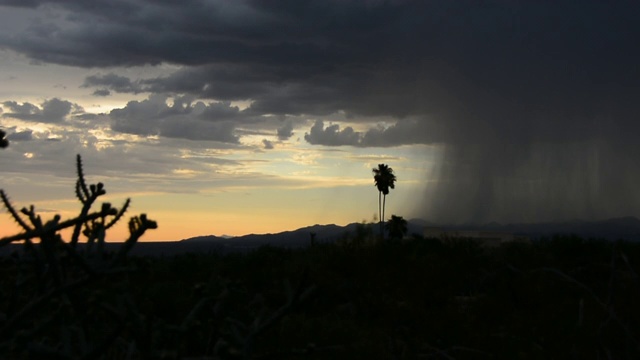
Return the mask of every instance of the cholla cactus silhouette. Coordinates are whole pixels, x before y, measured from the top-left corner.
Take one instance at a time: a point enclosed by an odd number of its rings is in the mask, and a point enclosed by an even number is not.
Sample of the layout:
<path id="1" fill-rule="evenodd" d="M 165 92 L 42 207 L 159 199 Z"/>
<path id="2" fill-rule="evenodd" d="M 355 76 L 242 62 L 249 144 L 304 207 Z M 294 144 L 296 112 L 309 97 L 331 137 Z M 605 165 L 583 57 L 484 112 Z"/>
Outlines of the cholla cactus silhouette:
<path id="1" fill-rule="evenodd" d="M 107 224 L 105 221 L 106 220 L 103 216 L 100 221 L 94 221 L 82 223 L 76 223 L 71 240 L 71 245 L 74 246 L 77 244 L 81 228 L 84 224 L 85 228 L 83 233 L 88 239 L 90 245 L 97 241 L 100 245 L 104 244 L 105 231 L 117 223 L 127 210 L 130 204 L 130 199 L 127 199 L 121 208 Z M 81 210 L 80 217 L 85 217 L 99 196 L 106 194 L 103 183 L 91 184 L 88 188 L 84 176 L 82 162 L 80 155 L 78 155 L 76 163 L 77 165 L 77 174 L 78 178 L 76 182 L 75 191 L 76 196 L 83 205 Z"/>
<path id="2" fill-rule="evenodd" d="M 75 218 L 60 222 L 60 215 L 56 216 L 44 225 L 40 216 L 36 214 L 33 204 L 29 209 L 23 208 L 20 212 L 29 219 L 30 225 L 22 218 L 11 203 L 4 190 L 0 190 L 0 197 L 5 207 L 16 222 L 25 232 L 0 239 L 0 246 L 20 240 L 30 242 L 33 238 L 38 238 L 42 241 L 48 241 L 50 237 L 65 228 L 73 227 L 72 239 L 66 244 L 75 249 L 79 239 L 80 231 L 84 227 L 83 233 L 87 238 L 89 244 L 96 242 L 103 243 L 105 238 L 105 231 L 117 223 L 127 210 L 130 204 L 130 199 L 127 199 L 120 210 L 115 208 L 109 203 L 103 203 L 99 211 L 89 212 L 99 196 L 106 195 L 106 191 L 102 183 L 92 184 L 87 186 L 84 175 L 81 156 L 77 155 L 77 167 L 76 196 L 83 205 L 79 215 Z M 145 213 L 137 217 L 133 217 L 129 223 L 130 235 L 125 244 L 134 243 L 149 229 L 157 229 L 157 223 L 147 219 Z"/>
<path id="3" fill-rule="evenodd" d="M 107 193 L 102 183 L 86 185 L 81 156 L 77 155 L 77 167 L 76 196 L 83 206 L 76 217 L 61 222 L 60 214 L 45 223 L 32 205 L 17 211 L 4 191 L 0 189 L 0 199 L 10 215 L 23 231 L 16 235 L 0 238 L 0 247 L 18 242 L 23 244 L 22 253 L 16 255 L 15 284 L 0 292 L 0 352 L 12 358 L 27 352 L 29 357 L 58 358 L 95 358 L 116 341 L 123 330 L 127 313 L 133 310 L 124 306 L 115 307 L 106 299 L 92 300 L 97 306 L 90 311 L 112 318 L 112 323 L 86 317 L 88 300 L 119 284 L 123 280 L 115 275 L 130 271 L 125 265 L 125 258 L 136 242 L 147 230 L 157 228 L 157 223 L 143 214 L 131 218 L 129 222 L 129 236 L 115 252 L 107 252 L 104 245 L 107 230 L 120 220 L 129 207 L 130 199 L 126 200 L 120 210 L 107 203 L 103 203 L 98 211 L 91 210 L 97 199 Z M 111 299 L 125 305 L 129 295 L 116 292 Z M 65 241 L 60 230 L 73 228 L 70 241 Z M 81 232 L 88 240 L 83 250 L 78 246 Z M 92 248 L 97 243 L 97 249 Z"/>

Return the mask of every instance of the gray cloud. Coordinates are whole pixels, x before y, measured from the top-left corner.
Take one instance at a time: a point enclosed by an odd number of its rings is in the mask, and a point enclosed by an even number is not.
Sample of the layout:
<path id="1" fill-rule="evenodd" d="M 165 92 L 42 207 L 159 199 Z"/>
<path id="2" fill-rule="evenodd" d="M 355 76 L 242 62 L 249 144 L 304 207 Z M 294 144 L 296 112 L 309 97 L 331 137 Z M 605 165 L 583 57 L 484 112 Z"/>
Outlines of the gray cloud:
<path id="1" fill-rule="evenodd" d="M 228 120 L 209 121 L 216 113 L 233 113 L 237 108 L 230 107 L 229 104 L 205 104 L 201 102 L 192 105 L 188 98 L 174 98 L 172 106 L 167 103 L 169 97 L 160 95 L 155 95 L 144 101 L 130 101 L 124 108 L 112 110 L 109 115 L 113 122 L 111 128 L 115 131 L 146 136 L 155 135 L 173 138 L 180 138 L 194 140 L 206 140 L 230 143 L 238 143 L 238 137 L 234 134 L 236 124 Z M 229 110 L 221 110 L 226 106 Z"/>
<path id="2" fill-rule="evenodd" d="M 239 119 L 247 115 L 242 114 L 237 106 L 231 106 L 230 102 L 219 102 L 217 103 L 212 103 L 205 107 L 199 117 L 205 120 L 212 121 L 221 121 Z"/>
<path id="3" fill-rule="evenodd" d="M 2 103 L 4 107 L 8 108 L 10 112 L 2 114 L 3 117 L 8 117 L 28 121 L 48 123 L 60 123 L 66 120 L 67 117 L 72 114 L 79 114 L 83 112 L 83 109 L 78 105 L 65 100 L 61 100 L 57 98 L 44 101 L 39 108 L 39 106 L 27 102 L 20 104 L 14 101 L 6 101 Z"/>
<path id="4" fill-rule="evenodd" d="M 95 96 L 104 97 L 111 95 L 111 93 L 109 90 L 105 89 L 98 89 L 93 92 L 94 97 Z"/>
<path id="5" fill-rule="evenodd" d="M 41 109 L 37 106 L 27 102 L 20 104 L 14 101 L 4 101 L 3 106 L 7 107 L 11 112 L 10 114 L 17 116 L 33 115 L 36 114 L 41 113 Z M 8 116 L 8 114 L 4 114 L 3 116 Z"/>
<path id="6" fill-rule="evenodd" d="M 26 7 L 36 7 L 42 3 L 42 1 L 38 0 L 4 0 L 1 4 L 7 6 Z"/>
<path id="7" fill-rule="evenodd" d="M 81 108 L 74 106 L 74 104 L 68 101 L 54 98 L 43 102 L 42 107 L 42 117 L 45 122 L 59 122 L 64 121 L 65 117 L 73 112 L 81 111 Z"/>
<path id="8" fill-rule="evenodd" d="M 356 131 L 350 126 L 341 129 L 339 124 L 328 125 L 325 129 L 323 120 L 316 120 L 309 132 L 305 134 L 304 138 L 308 142 L 315 145 L 336 146 L 373 147 L 390 147 L 409 144 L 431 144 L 436 142 L 440 139 L 435 128 L 429 129 L 429 122 L 415 120 L 406 119 L 398 121 L 394 124 L 388 127 L 374 126 L 364 132 L 360 132 Z"/>
<path id="9" fill-rule="evenodd" d="M 274 146 L 272 142 L 266 139 L 263 139 L 262 141 L 264 148 L 265 149 L 269 150 L 274 148 Z"/>
<path id="10" fill-rule="evenodd" d="M 8 135 L 7 138 L 11 141 L 28 141 L 33 140 L 33 131 L 31 130 L 24 130 L 22 131 L 14 132 Z"/>
<path id="11" fill-rule="evenodd" d="M 140 80 L 147 91 L 157 93 L 184 93 L 193 94 L 205 98 L 211 98 L 221 100 L 243 100 L 252 99 L 262 94 L 268 93 L 278 86 L 275 85 L 279 79 L 276 75 L 271 73 L 265 68 L 259 70 L 250 65 L 223 63 L 225 64 L 212 64 L 186 67 L 165 77 Z"/>
<path id="12" fill-rule="evenodd" d="M 348 145 L 355 146 L 359 145 L 361 138 L 361 134 L 354 131 L 352 127 L 347 127 L 341 130 L 338 124 L 329 125 L 325 129 L 323 120 L 316 120 L 309 133 L 305 133 L 304 139 L 311 144 L 317 145 L 336 146 L 341 146 Z"/>
<path id="13" fill-rule="evenodd" d="M 437 124 L 427 119 L 402 119 L 390 126 L 386 127 L 377 126 L 371 128 L 364 133 L 361 142 L 361 146 L 374 147 L 390 147 L 411 144 L 433 144 L 442 141 L 443 136 L 439 131 Z"/>
<path id="14" fill-rule="evenodd" d="M 82 87 L 88 88 L 91 87 L 103 87 L 102 93 L 96 95 L 104 96 L 104 92 L 107 91 L 106 95 L 108 95 L 110 90 L 119 93 L 132 93 L 136 94 L 144 91 L 139 83 L 140 82 L 132 82 L 129 78 L 111 73 L 103 75 L 94 75 L 86 77 Z"/>
<path id="15" fill-rule="evenodd" d="M 14 141 L 3 153 L 3 160 L 8 165 L 3 170 L 4 180 L 3 188 L 11 194 L 18 203 L 25 204 L 35 201 L 73 199 L 73 195 L 69 192 L 75 180 L 75 154 L 82 154 L 85 173 L 89 182 L 94 183 L 100 181 L 106 183 L 109 196 L 125 196 L 133 191 L 157 191 L 169 193 L 195 192 L 210 185 L 212 178 L 220 178 L 219 184 L 229 185 L 238 179 L 232 175 L 218 176 L 214 173 L 220 169 L 230 169 L 243 166 L 240 162 L 219 157 L 211 151 L 210 143 L 202 144 L 203 152 L 198 156 L 198 146 L 191 146 L 191 141 L 175 138 L 168 138 L 161 141 L 131 142 L 124 140 L 99 139 L 84 131 L 58 129 L 51 133 L 34 133 L 31 141 Z M 191 170 L 197 177 L 190 180 L 188 184 L 177 184 L 173 180 L 183 178 L 175 169 Z M 188 152 L 166 151 L 168 149 L 183 149 L 192 148 Z M 149 212 L 154 209 L 145 210 L 140 208 L 136 205 L 138 211 Z M 104 129 L 105 134 L 113 135 L 108 129 Z"/>
<path id="16" fill-rule="evenodd" d="M 291 137 L 293 136 L 293 122 L 289 120 L 285 122 L 282 126 L 277 129 L 277 133 L 278 139 L 283 140 L 287 140 Z"/>

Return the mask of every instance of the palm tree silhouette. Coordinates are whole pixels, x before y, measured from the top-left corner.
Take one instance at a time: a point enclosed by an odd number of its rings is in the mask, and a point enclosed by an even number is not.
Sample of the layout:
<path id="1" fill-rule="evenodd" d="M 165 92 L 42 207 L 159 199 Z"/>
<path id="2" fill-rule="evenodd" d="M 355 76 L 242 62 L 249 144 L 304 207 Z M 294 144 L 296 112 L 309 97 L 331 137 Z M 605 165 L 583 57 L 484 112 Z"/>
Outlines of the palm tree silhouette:
<path id="1" fill-rule="evenodd" d="M 396 177 L 393 173 L 393 169 L 385 164 L 379 164 L 377 168 L 373 168 L 372 171 L 374 175 L 374 184 L 377 188 L 379 192 L 379 209 L 380 219 L 379 217 L 381 235 L 384 239 L 384 231 L 383 227 L 384 221 L 384 210 L 386 203 L 386 195 L 388 195 L 390 190 L 388 189 L 394 189 L 395 185 Z"/>
<path id="2" fill-rule="evenodd" d="M 386 228 L 389 233 L 389 239 L 401 239 L 407 234 L 408 230 L 407 221 L 401 216 L 392 215 L 390 220 L 386 224 Z"/>

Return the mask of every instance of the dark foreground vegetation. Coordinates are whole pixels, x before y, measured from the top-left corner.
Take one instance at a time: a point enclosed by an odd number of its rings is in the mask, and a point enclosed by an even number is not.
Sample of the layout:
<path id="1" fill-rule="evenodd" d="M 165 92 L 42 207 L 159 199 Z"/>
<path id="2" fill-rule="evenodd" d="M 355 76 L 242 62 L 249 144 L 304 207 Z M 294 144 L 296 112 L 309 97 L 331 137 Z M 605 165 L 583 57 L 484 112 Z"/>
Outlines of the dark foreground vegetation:
<path id="1" fill-rule="evenodd" d="M 488 359 L 640 359 L 640 316 L 639 243 L 586 240 L 575 237 L 561 237 L 533 243 L 509 243 L 490 249 L 470 240 L 437 241 L 416 236 L 410 241 L 372 239 L 372 232 L 364 224 L 352 235 L 330 245 L 312 241 L 308 247 L 293 249 L 265 247 L 246 253 L 216 254 L 189 254 L 163 258 L 131 256 L 130 251 L 145 232 L 158 226 L 144 214 L 129 218 L 129 236 L 116 250 L 106 246 L 106 231 L 123 217 L 129 206 L 128 199 L 118 210 L 106 202 L 97 210 L 91 210 L 106 191 L 103 184 L 86 184 L 82 163 L 78 155 L 76 195 L 82 206 L 77 217 L 64 221 L 58 216 L 44 223 L 33 206 L 17 210 L 2 190 L 0 198 L 8 213 L 23 230 L 18 234 L 0 239 L 0 247 L 20 243 L 19 250 L 0 258 L 0 359 Z M 70 240 L 65 240 L 59 231 L 73 228 Z"/>
<path id="2" fill-rule="evenodd" d="M 442 241 L 418 238 L 407 242 L 390 242 L 356 246 L 353 241 L 318 245 L 296 250 L 268 247 L 244 254 L 189 254 L 166 258 L 128 257 L 117 274 L 96 277 L 90 282 L 52 294 L 18 322 L 7 325 L 12 313 L 3 313 L 3 333 L 0 350 L 5 358 L 75 358 L 138 359 L 230 358 L 379 359 L 637 359 L 640 355 L 640 281 L 637 276 L 640 259 L 640 243 L 594 241 L 574 237 L 560 237 L 531 244 L 513 243 L 490 249 L 468 240 Z M 2 310 L 21 309 L 30 301 L 25 294 L 38 295 L 38 289 L 20 288 L 33 273 L 26 270 L 25 254 L 2 259 Z"/>

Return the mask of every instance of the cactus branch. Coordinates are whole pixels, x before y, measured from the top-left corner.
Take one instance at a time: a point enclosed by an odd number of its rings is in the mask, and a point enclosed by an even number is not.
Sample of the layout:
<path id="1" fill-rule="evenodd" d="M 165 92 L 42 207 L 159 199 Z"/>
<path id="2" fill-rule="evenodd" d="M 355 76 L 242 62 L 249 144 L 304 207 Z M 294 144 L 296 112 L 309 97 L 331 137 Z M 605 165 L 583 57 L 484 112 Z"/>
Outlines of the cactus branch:
<path id="1" fill-rule="evenodd" d="M 42 221 L 40 217 L 35 214 L 35 208 L 32 204 L 29 209 L 25 208 L 21 209 L 21 212 L 28 217 L 30 221 L 35 228 L 35 229 L 39 229 L 43 227 Z"/>
<path id="2" fill-rule="evenodd" d="M 124 204 L 120 210 L 110 222 L 105 226 L 105 230 L 109 229 L 111 227 L 117 223 L 125 213 L 127 211 L 130 204 L 130 198 L 127 198 Z"/>
<path id="3" fill-rule="evenodd" d="M 84 204 L 86 200 L 86 196 L 85 198 L 83 191 L 82 193 L 81 183 L 78 179 L 76 182 L 75 189 L 75 193 L 80 202 Z"/>
<path id="4" fill-rule="evenodd" d="M 84 176 L 82 165 L 82 160 L 80 154 L 78 154 L 76 159 L 78 180 L 78 184 L 77 186 L 81 191 L 84 198 L 84 199 L 88 199 L 90 196 L 90 194 L 85 181 Z M 79 191 L 76 192 L 79 193 Z"/>
<path id="5" fill-rule="evenodd" d="M 122 260 L 133 247 L 139 238 L 149 229 L 157 229 L 157 224 L 154 220 L 147 219 L 146 214 L 141 214 L 139 217 L 137 216 L 130 218 L 129 225 L 130 235 L 129 237 L 120 248 L 113 261 L 113 264 L 116 264 Z"/>
<path id="6" fill-rule="evenodd" d="M 58 223 L 54 226 L 41 229 L 36 229 L 34 230 L 30 229 L 27 232 L 3 238 L 0 239 L 0 246 L 6 245 L 12 242 L 17 241 L 41 237 L 48 233 L 58 231 L 79 224 L 106 216 L 112 215 L 116 215 L 117 211 L 115 208 L 111 208 L 98 212 L 92 213 L 82 217 L 78 217 Z"/>
<path id="7" fill-rule="evenodd" d="M 83 205 L 80 215 L 80 217 L 86 216 L 96 200 L 100 196 L 106 194 L 103 183 L 98 183 L 97 185 L 91 184 L 88 189 L 83 173 L 81 156 L 77 154 L 77 172 L 78 178 L 76 184 L 76 195 Z M 76 224 L 72 234 L 70 244 L 75 247 L 79 240 L 79 237 L 83 223 Z"/>
<path id="8" fill-rule="evenodd" d="M 0 196 L 5 207 L 9 212 L 12 216 L 15 221 L 26 231 L 29 232 L 33 230 L 24 222 L 24 221 L 19 215 L 13 206 L 10 202 L 7 196 L 3 190 L 0 190 Z"/>

